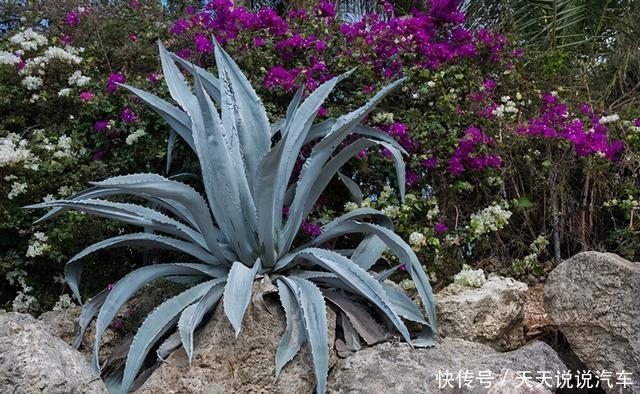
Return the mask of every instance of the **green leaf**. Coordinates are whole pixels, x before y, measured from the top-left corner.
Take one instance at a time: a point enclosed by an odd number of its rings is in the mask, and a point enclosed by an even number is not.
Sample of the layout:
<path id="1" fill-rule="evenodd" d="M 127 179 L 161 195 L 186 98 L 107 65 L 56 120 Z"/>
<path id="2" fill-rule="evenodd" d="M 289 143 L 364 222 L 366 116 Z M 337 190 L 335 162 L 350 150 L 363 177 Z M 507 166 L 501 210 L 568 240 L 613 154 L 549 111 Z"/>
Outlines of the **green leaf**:
<path id="1" fill-rule="evenodd" d="M 527 197 L 526 196 L 517 199 L 517 206 L 523 208 L 532 208 L 534 205 L 532 201 Z"/>

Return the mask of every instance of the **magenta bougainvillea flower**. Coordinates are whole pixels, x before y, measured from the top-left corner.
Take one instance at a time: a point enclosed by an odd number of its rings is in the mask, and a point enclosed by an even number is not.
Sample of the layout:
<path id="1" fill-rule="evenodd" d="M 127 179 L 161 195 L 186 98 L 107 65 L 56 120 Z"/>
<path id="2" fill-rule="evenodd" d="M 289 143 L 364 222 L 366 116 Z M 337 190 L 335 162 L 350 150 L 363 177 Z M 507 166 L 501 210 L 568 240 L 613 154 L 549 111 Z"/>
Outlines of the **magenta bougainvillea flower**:
<path id="1" fill-rule="evenodd" d="M 115 92 L 118 88 L 117 83 L 124 83 L 126 80 L 124 76 L 122 74 L 118 73 L 111 73 L 108 78 L 107 83 L 107 89 L 106 87 L 107 92 L 111 93 Z"/>

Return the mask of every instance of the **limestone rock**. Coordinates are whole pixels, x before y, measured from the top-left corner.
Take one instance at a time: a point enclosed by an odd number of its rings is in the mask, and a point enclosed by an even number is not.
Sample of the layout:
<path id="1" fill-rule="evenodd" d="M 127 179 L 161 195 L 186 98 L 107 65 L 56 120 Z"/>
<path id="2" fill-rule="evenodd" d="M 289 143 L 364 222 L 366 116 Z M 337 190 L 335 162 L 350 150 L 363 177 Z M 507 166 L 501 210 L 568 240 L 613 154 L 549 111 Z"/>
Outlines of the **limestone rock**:
<path id="1" fill-rule="evenodd" d="M 480 288 L 468 287 L 457 284 L 451 284 L 436 295 L 436 307 L 438 319 L 438 328 L 441 336 L 448 337 L 460 338 L 489 345 L 497 350 L 503 351 L 516 349 L 525 342 L 522 322 L 524 315 L 524 303 L 527 292 L 527 285 L 510 278 L 491 276 Z"/>
<path id="2" fill-rule="evenodd" d="M 316 385 L 310 353 L 305 343 L 299 354 L 285 367 L 276 382 L 275 375 L 275 351 L 285 328 L 285 318 L 278 297 L 273 295 L 265 298 L 266 309 L 258 307 L 252 302 L 246 312 L 240 333 L 237 339 L 220 302 L 210 320 L 196 336 L 193 359 L 191 368 L 183 348 L 175 352 L 150 377 L 136 392 L 141 394 L 174 393 L 311 393 Z M 328 308 L 330 354 L 334 352 L 335 314 Z"/>
<path id="3" fill-rule="evenodd" d="M 0 393 L 108 393 L 101 379 L 95 376 L 84 356 L 47 331 L 42 324 L 29 315 L 17 313 L 2 313 L 0 317 Z"/>
<path id="4" fill-rule="evenodd" d="M 545 288 L 545 307 L 553 322 L 567 338 L 573 351 L 588 368 L 595 371 L 630 372 L 636 381 L 631 387 L 631 392 L 640 392 L 640 305 L 640 263 L 630 262 L 612 253 L 585 252 L 576 255 L 560 264 L 549 275 Z"/>
<path id="5" fill-rule="evenodd" d="M 46 330 L 53 335 L 61 339 L 66 343 L 70 345 L 72 344 L 79 329 L 79 319 L 81 307 L 77 306 L 61 310 L 45 312 L 37 318 Z M 108 328 L 103 335 L 101 342 L 100 359 L 103 360 L 107 358 L 113 348 L 122 340 L 121 336 L 110 328 Z M 95 318 L 89 326 L 87 330 L 80 346 L 79 351 L 84 354 L 87 360 L 92 360 L 93 344 L 95 337 Z"/>
<path id="6" fill-rule="evenodd" d="M 328 392 L 338 394 L 403 393 L 497 393 L 505 392 L 514 393 L 547 393 L 549 389 L 532 381 L 530 389 L 524 383 L 517 389 L 513 383 L 515 371 L 533 371 L 531 377 L 535 378 L 535 371 L 558 371 L 566 368 L 555 352 L 547 345 L 541 342 L 535 341 L 517 350 L 504 353 L 497 352 L 489 346 L 454 338 L 442 338 L 434 348 L 412 350 L 406 343 L 386 343 L 361 350 L 350 357 L 338 361 L 329 378 Z M 457 382 L 458 372 L 467 373 L 471 380 L 471 388 Z M 481 372 L 486 374 L 489 370 L 492 378 L 489 387 L 482 385 L 479 379 Z M 451 388 L 447 381 L 447 373 L 451 373 Z M 500 386 L 504 379 L 506 385 Z"/>

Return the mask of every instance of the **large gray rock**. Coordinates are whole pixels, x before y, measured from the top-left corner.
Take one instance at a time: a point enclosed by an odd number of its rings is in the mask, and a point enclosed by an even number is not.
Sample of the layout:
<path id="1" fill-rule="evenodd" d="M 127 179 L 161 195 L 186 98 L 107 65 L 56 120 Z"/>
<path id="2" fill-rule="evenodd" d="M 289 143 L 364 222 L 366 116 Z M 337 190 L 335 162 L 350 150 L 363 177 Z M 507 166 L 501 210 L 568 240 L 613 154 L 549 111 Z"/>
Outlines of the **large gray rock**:
<path id="1" fill-rule="evenodd" d="M 0 318 L 0 393 L 108 393 L 102 380 L 94 375 L 88 363 L 82 355 L 58 338 L 52 335 L 44 328 L 42 324 L 29 315 L 16 313 L 1 313 Z"/>
<path id="2" fill-rule="evenodd" d="M 504 351 L 516 349 L 525 342 L 523 328 L 524 306 L 527 293 L 527 285 L 510 278 L 492 276 L 479 288 L 469 287 L 454 283 L 448 286 L 436 294 L 436 307 L 439 333 L 444 337 L 453 337 L 486 344 L 497 350 Z"/>
<path id="3" fill-rule="evenodd" d="M 640 264 L 628 261 L 614 254 L 608 253 L 585 252 L 576 255 L 562 263 L 551 272 L 545 286 L 545 307 L 553 322 L 567 338 L 573 350 L 587 368 L 596 371 L 606 370 L 615 372 L 630 371 L 636 381 L 632 388 L 632 392 L 640 392 L 640 343 Z"/>
<path id="4" fill-rule="evenodd" d="M 338 361 L 330 376 L 328 392 L 337 394 L 404 393 L 522 393 L 542 393 L 550 391 L 544 387 L 528 387 L 524 384 L 517 388 L 513 383 L 515 371 L 531 371 L 534 378 L 537 371 L 556 371 L 566 369 L 556 353 L 547 345 L 541 342 L 535 341 L 515 351 L 504 353 L 497 352 L 489 346 L 453 338 L 444 338 L 439 341 L 435 347 L 427 349 L 412 349 L 406 344 L 386 343 L 361 350 L 351 357 Z M 458 371 L 466 372 L 473 376 L 471 387 L 459 386 L 457 379 Z M 493 378 L 490 387 L 481 386 L 478 378 L 481 371 L 490 371 Z M 451 373 L 453 380 L 450 388 L 445 377 L 447 373 Z M 530 385 L 537 385 L 532 380 Z"/>
<path id="5" fill-rule="evenodd" d="M 252 302 L 245 315 L 238 339 L 224 313 L 222 302 L 217 307 L 210 320 L 197 335 L 194 347 L 193 361 L 191 367 L 183 349 L 174 352 L 150 377 L 136 392 L 145 394 L 166 393 L 298 393 L 311 393 L 315 385 L 315 381 L 310 353 L 305 343 L 299 354 L 285 367 L 276 382 L 275 375 L 275 352 L 285 327 L 284 315 L 277 296 L 265 298 L 265 307 L 261 308 Z M 332 354 L 333 350 L 335 327 L 335 314 L 328 308 L 329 330 L 329 343 Z"/>

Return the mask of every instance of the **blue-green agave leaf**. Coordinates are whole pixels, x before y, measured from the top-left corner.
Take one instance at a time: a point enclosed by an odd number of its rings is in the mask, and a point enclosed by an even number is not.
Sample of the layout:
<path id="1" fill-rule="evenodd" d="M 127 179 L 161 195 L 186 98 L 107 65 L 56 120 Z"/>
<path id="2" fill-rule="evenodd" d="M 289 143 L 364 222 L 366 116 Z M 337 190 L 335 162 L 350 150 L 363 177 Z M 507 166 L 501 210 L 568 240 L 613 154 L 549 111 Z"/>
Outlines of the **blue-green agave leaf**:
<path id="1" fill-rule="evenodd" d="M 234 256 L 229 254 L 228 250 L 223 251 L 222 244 L 227 241 L 221 231 L 214 225 L 209 208 L 203 197 L 195 190 L 186 184 L 154 174 L 135 174 L 123 176 L 113 177 L 100 182 L 93 182 L 94 186 L 112 189 L 114 188 L 141 196 L 153 196 L 170 206 L 199 230 L 204 237 L 210 250 L 219 257 L 223 256 L 228 260 L 233 260 Z"/>
<path id="2" fill-rule="evenodd" d="M 128 393 L 135 378 L 152 346 L 175 325 L 179 315 L 187 306 L 201 298 L 215 283 L 215 279 L 195 286 L 171 298 L 164 302 L 152 311 L 146 318 L 135 335 L 127 356 L 122 381 L 118 392 L 124 394 Z"/>
<path id="3" fill-rule="evenodd" d="M 338 175 L 340 179 L 347 188 L 350 194 L 352 201 L 358 204 L 362 203 L 364 196 L 362 191 L 357 183 L 350 178 L 339 172 L 338 171 Z"/>
<path id="4" fill-rule="evenodd" d="M 204 69 L 195 64 L 188 61 L 174 54 L 171 54 L 171 57 L 185 68 L 185 70 L 192 74 L 194 78 L 200 78 L 203 86 L 205 90 L 213 99 L 216 103 L 220 103 L 221 99 L 220 87 L 220 83 L 218 79 L 213 75 Z"/>
<path id="5" fill-rule="evenodd" d="M 177 134 L 188 144 L 191 149 L 195 151 L 194 143 L 191 131 L 191 122 L 187 114 L 178 108 L 164 100 L 152 94 L 145 91 L 126 84 L 117 84 L 120 86 L 128 90 L 137 96 L 154 110 L 162 119 L 166 121 Z"/>
<path id="6" fill-rule="evenodd" d="M 347 72 L 322 84 L 302 102 L 295 112 L 291 121 L 285 121 L 285 128 L 282 133 L 283 137 L 262 161 L 258 169 L 253 190 L 261 190 L 256 196 L 256 204 L 258 215 L 258 230 L 259 238 L 263 243 L 263 247 L 266 252 L 264 263 L 266 267 L 272 267 L 275 263 L 275 257 L 273 251 L 281 224 L 285 193 L 299 153 L 318 110 L 339 81 L 347 77 L 352 72 Z"/>
<path id="7" fill-rule="evenodd" d="M 248 267 L 240 262 L 234 262 L 229 273 L 224 290 L 223 304 L 225 313 L 232 325 L 237 338 L 240 332 L 242 321 L 247 308 L 251 299 L 252 285 L 257 272 L 260 270 L 261 264 L 259 258 L 252 267 Z"/>
<path id="8" fill-rule="evenodd" d="M 334 273 L 343 281 L 348 284 L 360 294 L 371 302 L 384 313 L 389 318 L 396 328 L 407 342 L 411 343 L 409 332 L 399 316 L 393 311 L 386 293 L 378 281 L 348 258 L 335 252 L 324 249 L 314 248 L 307 248 L 296 253 L 298 257 L 308 260 Z"/>
<path id="9" fill-rule="evenodd" d="M 283 308 L 285 312 L 286 324 L 285 332 L 282 337 L 278 345 L 276 352 L 276 380 L 285 365 L 294 358 L 299 351 L 305 339 L 304 327 L 302 319 L 302 315 L 295 295 L 289 287 L 281 280 L 277 280 L 277 285 L 280 298 Z"/>
<path id="10" fill-rule="evenodd" d="M 214 276 L 216 272 L 211 272 L 211 266 L 204 264 L 176 263 L 170 263 L 168 264 L 160 264 L 143 267 L 135 270 L 125 276 L 115 284 L 107 296 L 97 318 L 96 327 L 93 357 L 92 363 L 95 370 L 100 374 L 100 367 L 98 358 L 101 339 L 103 334 L 114 318 L 128 300 L 139 290 L 150 282 L 159 278 L 170 276 L 185 275 L 191 275 L 201 273 L 208 276 Z"/>
<path id="11" fill-rule="evenodd" d="M 192 92 L 183 75 L 175 63 L 171 55 L 162 44 L 159 40 L 158 44 L 160 56 L 165 83 L 166 83 L 171 97 L 179 104 L 182 109 L 188 113 L 190 109 L 193 109 L 196 102 L 196 100 Z"/>
<path id="12" fill-rule="evenodd" d="M 387 247 L 385 243 L 381 239 L 374 235 L 369 235 L 361 242 L 351 256 L 352 261 L 365 270 L 369 270 L 382 256 Z"/>
<path id="13" fill-rule="evenodd" d="M 197 302 L 191 305 L 184 310 L 181 315 L 178 324 L 178 330 L 182 344 L 191 364 L 193 353 L 193 342 L 195 330 L 202 320 L 205 314 L 215 308 L 223 294 L 226 278 L 222 278 L 217 280 L 208 292 Z"/>
<path id="14" fill-rule="evenodd" d="M 106 288 L 97 294 L 82 306 L 81 312 L 79 318 L 79 330 L 75 338 L 72 346 L 76 349 L 80 347 L 86 331 L 89 325 L 98 313 L 104 302 L 109 292 L 110 291 Z"/>
<path id="15" fill-rule="evenodd" d="M 221 107 L 224 113 L 225 90 L 228 89 L 231 93 L 230 97 L 237 116 L 234 123 L 237 130 L 248 179 L 253 179 L 262 158 L 267 154 L 271 147 L 270 126 L 266 111 L 262 102 L 238 66 L 214 38 L 216 63 L 218 68 L 221 85 L 229 85 L 222 89 Z"/>
<path id="16" fill-rule="evenodd" d="M 329 353 L 328 344 L 328 324 L 326 314 L 326 308 L 324 297 L 319 289 L 310 281 L 301 278 L 291 277 L 292 278 L 282 277 L 281 279 L 285 282 L 296 296 L 308 342 L 312 355 L 316 380 L 316 391 L 324 394 L 327 382 Z"/>
<path id="17" fill-rule="evenodd" d="M 398 315 L 407 319 L 424 325 L 428 325 L 424 318 L 424 315 L 410 297 L 405 294 L 402 290 L 391 284 L 380 282 L 385 291 L 390 301 L 393 308 Z"/>
<path id="18" fill-rule="evenodd" d="M 241 193 L 249 193 L 248 188 L 240 187 L 247 182 L 244 172 L 238 174 L 238 168 L 242 168 L 242 163 L 234 162 L 223 135 L 227 132 L 223 127 L 217 111 L 208 95 L 204 91 L 200 80 L 196 79 L 196 94 L 200 111 L 187 110 L 192 118 L 194 139 L 198 153 L 205 188 L 210 207 L 218 224 L 240 258 L 244 264 L 252 264 L 255 258 L 255 253 L 257 246 L 255 235 L 251 230 L 246 218 L 250 218 L 255 212 L 243 212 L 243 204 L 251 197 L 242 197 Z"/>
<path id="19" fill-rule="evenodd" d="M 83 266 L 81 259 L 86 256 L 97 251 L 115 247 L 134 246 L 151 247 L 177 251 L 186 253 L 200 260 L 211 264 L 211 269 L 215 269 L 219 276 L 225 274 L 225 270 L 214 266 L 219 260 L 198 246 L 194 244 L 176 239 L 148 233 L 134 233 L 110 238 L 96 243 L 86 248 L 71 258 L 65 265 L 65 275 L 67 282 L 77 299 L 81 300 L 79 289 L 79 281 L 82 274 Z"/>
<path id="20" fill-rule="evenodd" d="M 417 290 L 424 304 L 430 325 L 434 335 L 437 334 L 436 328 L 437 324 L 435 310 L 435 302 L 431 286 L 427 277 L 417 257 L 409 245 L 404 242 L 401 237 L 390 230 L 384 227 L 375 224 L 352 221 L 347 221 L 336 226 L 322 233 L 319 237 L 314 240 L 314 244 L 320 244 L 334 238 L 347 234 L 361 232 L 359 233 L 373 234 L 379 237 L 398 257 L 401 263 L 404 263 L 414 282 Z"/>

